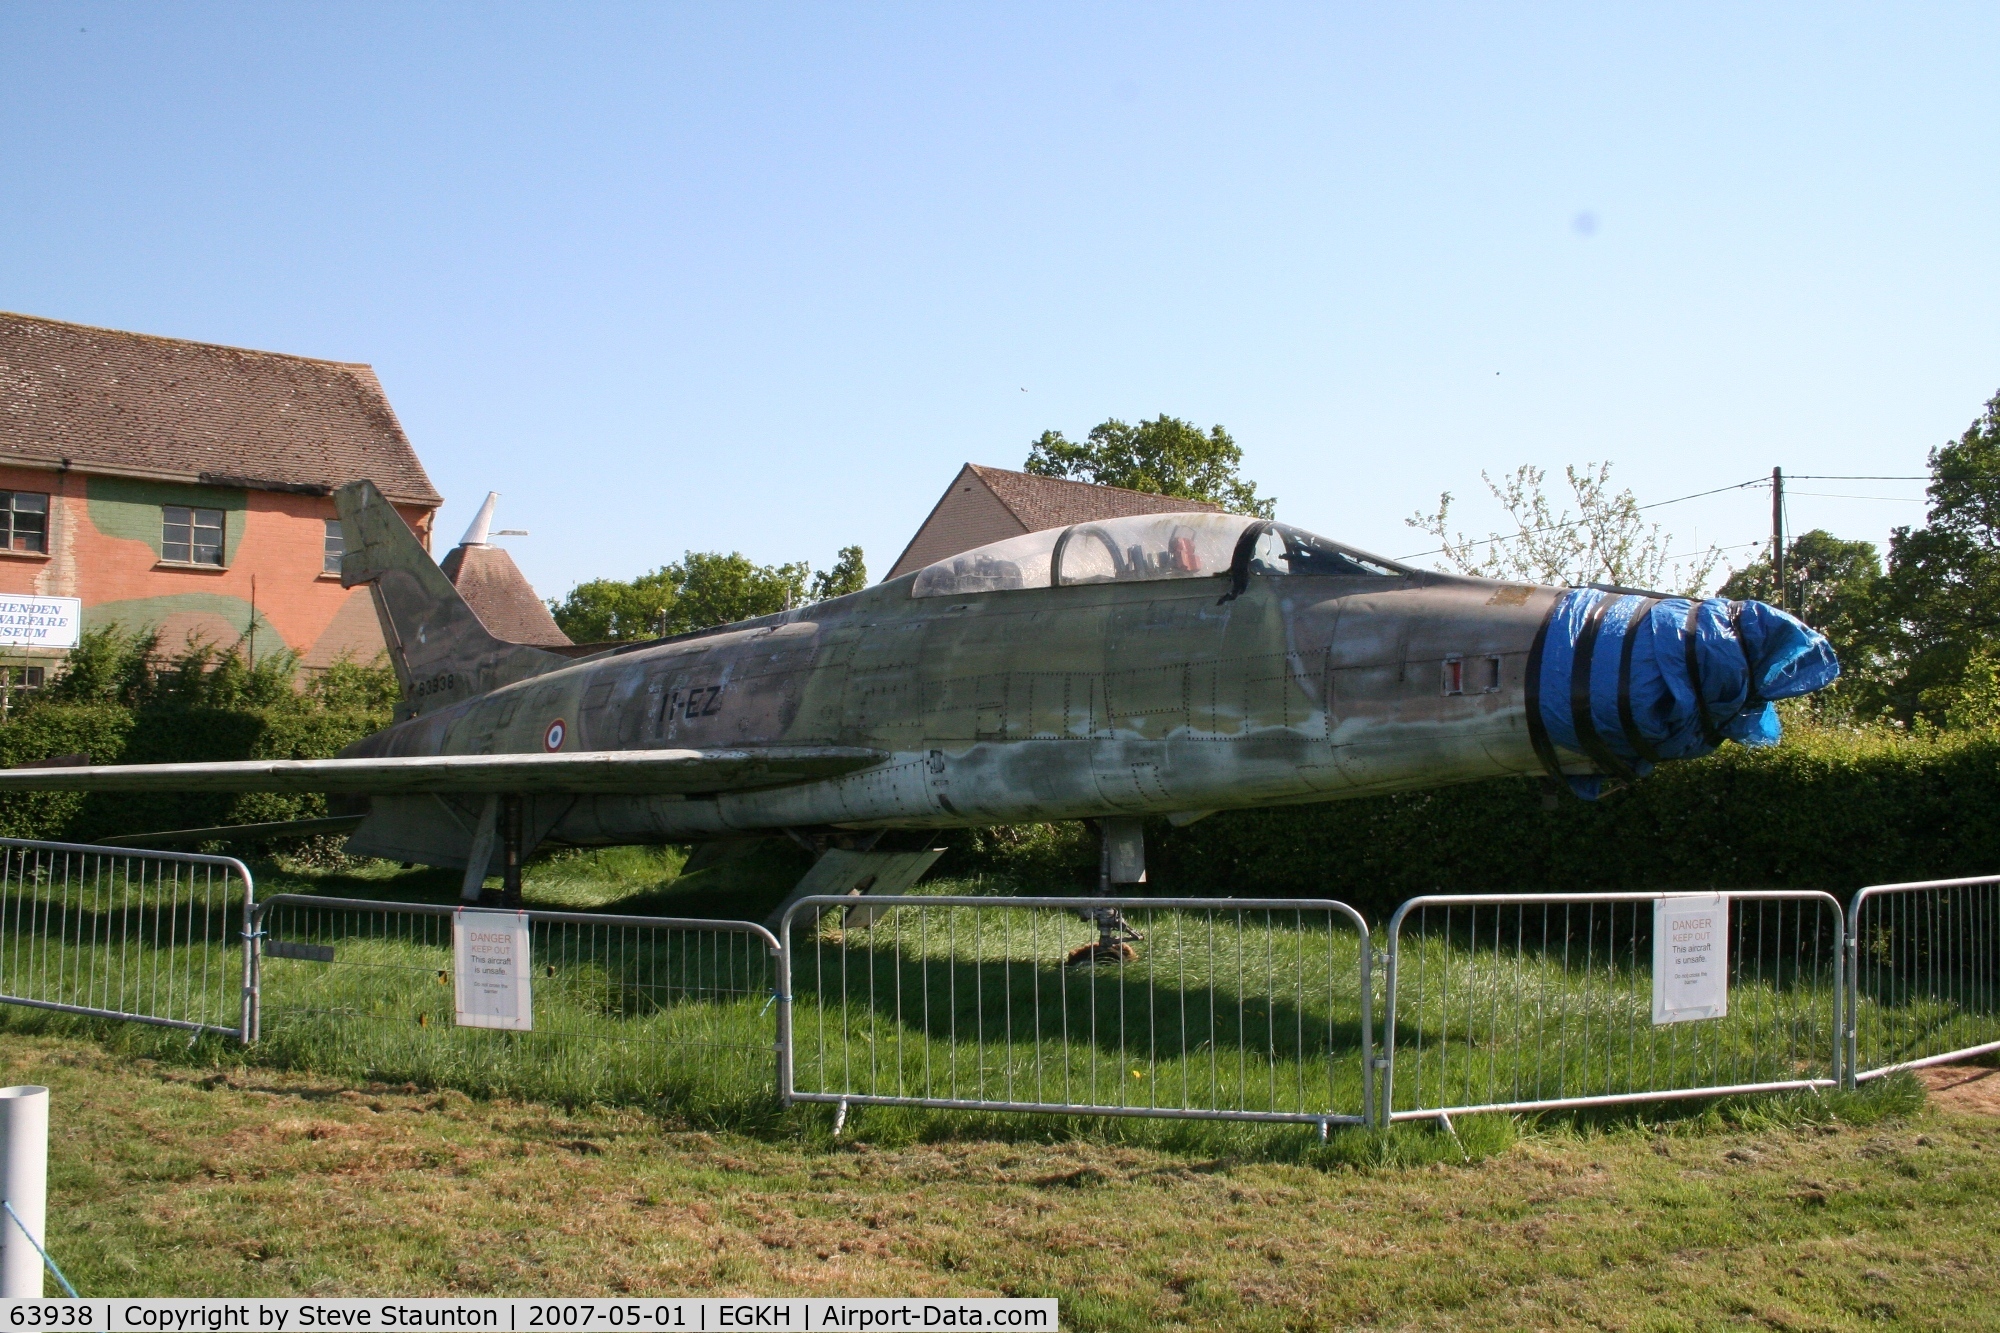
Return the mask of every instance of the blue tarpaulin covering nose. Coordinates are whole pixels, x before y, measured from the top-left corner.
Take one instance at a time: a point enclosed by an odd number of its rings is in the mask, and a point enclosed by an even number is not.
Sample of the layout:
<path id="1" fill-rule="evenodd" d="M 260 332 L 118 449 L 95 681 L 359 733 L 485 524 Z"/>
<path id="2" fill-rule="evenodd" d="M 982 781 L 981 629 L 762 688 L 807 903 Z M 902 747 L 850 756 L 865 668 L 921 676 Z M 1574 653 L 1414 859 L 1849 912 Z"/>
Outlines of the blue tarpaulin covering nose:
<path id="1" fill-rule="evenodd" d="M 1778 608 L 1756 601 L 1703 600 L 1572 588 L 1556 602 L 1530 654 L 1528 711 L 1531 735 L 1546 768 L 1556 774 L 1584 759 L 1596 772 L 1590 776 L 1564 775 L 1576 794 L 1594 800 L 1608 779 L 1633 779 L 1649 773 L 1657 762 L 1705 756 L 1727 739 L 1750 747 L 1776 745 L 1781 728 L 1771 701 L 1808 694 L 1834 682 L 1840 670 L 1827 638 Z"/>

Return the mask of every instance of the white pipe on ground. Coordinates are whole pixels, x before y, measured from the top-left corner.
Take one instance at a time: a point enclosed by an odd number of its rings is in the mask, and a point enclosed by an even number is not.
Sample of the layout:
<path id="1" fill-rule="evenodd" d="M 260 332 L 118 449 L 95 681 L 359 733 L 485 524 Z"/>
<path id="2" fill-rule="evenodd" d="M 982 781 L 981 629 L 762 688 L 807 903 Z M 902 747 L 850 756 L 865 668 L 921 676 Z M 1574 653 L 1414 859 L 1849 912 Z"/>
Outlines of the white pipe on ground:
<path id="1" fill-rule="evenodd" d="M 0 1298 L 40 1299 L 44 1294 L 44 1264 L 36 1245 L 45 1244 L 49 1088 L 41 1085 L 0 1088 L 0 1196 L 10 1205 L 20 1222 L 0 1212 L 0 1216 Z M 23 1232 L 24 1225 L 33 1238 Z"/>

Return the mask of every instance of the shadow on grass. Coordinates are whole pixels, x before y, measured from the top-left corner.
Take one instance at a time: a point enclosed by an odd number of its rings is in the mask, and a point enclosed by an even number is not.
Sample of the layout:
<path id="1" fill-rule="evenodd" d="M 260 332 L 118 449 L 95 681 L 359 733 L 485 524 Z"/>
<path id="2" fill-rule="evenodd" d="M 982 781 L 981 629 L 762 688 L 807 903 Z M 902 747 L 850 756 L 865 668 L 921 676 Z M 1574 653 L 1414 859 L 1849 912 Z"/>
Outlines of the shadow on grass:
<path id="1" fill-rule="evenodd" d="M 812 863 L 805 851 L 784 840 L 766 840 L 743 854 L 690 874 L 679 873 L 685 858 L 679 848 L 561 849 L 535 857 L 524 869 L 523 897 L 530 909 L 759 921 L 787 896 Z M 462 872 L 426 867 L 400 868 L 389 862 L 364 863 L 341 869 L 323 869 L 267 860 L 251 863 L 261 900 L 284 892 L 385 902 L 452 904 L 460 900 Z"/>
<path id="2" fill-rule="evenodd" d="M 656 1097 L 647 1108 L 666 1125 L 712 1130 L 837 1152 L 856 1142 L 884 1150 L 920 1145 L 992 1143 L 1074 1144 L 1107 1150 L 1107 1160 L 1066 1173 L 1022 1181 L 1044 1189 L 1091 1189 L 1159 1170 L 1159 1165 L 1119 1160 L 1115 1149 L 1149 1150 L 1181 1159 L 1179 1170 L 1214 1171 L 1249 1162 L 1288 1163 L 1319 1170 L 1400 1170 L 1473 1165 L 1508 1152 L 1524 1135 L 1713 1134 L 1781 1128 L 1867 1126 L 1920 1114 L 1926 1099 L 1921 1082 L 1906 1072 L 1872 1082 L 1853 1092 L 1771 1094 L 1553 1112 L 1530 1117 L 1496 1114 L 1459 1117 L 1448 1130 L 1435 1121 L 1403 1122 L 1384 1129 L 1337 1125 L 1323 1141 L 1314 1126 L 1137 1118 L 938 1111 L 923 1108 L 869 1107 L 851 1109 L 842 1137 L 833 1135 L 834 1108 L 824 1103 L 781 1107 L 774 1098 L 738 1099 L 702 1107 Z M 0 1005 L 0 1033 L 61 1034 L 92 1039 L 116 1056 L 221 1072 L 271 1067 L 256 1051 L 216 1037 Z M 340 1092 L 272 1084 L 265 1090 L 312 1099 Z M 492 1100 L 493 1096 L 442 1082 L 415 1086 L 439 1092 L 447 1088 Z"/>

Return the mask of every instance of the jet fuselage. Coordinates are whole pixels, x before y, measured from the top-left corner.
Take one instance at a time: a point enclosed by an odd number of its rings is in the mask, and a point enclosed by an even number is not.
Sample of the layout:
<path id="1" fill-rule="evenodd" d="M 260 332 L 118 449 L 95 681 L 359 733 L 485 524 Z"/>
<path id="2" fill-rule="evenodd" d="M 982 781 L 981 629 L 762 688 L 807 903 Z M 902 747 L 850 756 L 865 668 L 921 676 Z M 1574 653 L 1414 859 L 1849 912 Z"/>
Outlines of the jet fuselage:
<path id="1" fill-rule="evenodd" d="M 534 834 L 576 844 L 659 842 L 786 828 L 946 827 L 1108 816 L 1150 815 L 1320 801 L 1542 770 L 1529 741 L 1523 691 L 1528 650 L 1559 589 L 1401 570 L 1355 577 L 1271 573 L 1249 577 L 1233 597 L 1227 575 L 913 596 L 913 574 L 839 599 L 701 634 L 611 651 L 403 722 L 349 750 L 358 756 L 827 744 L 881 749 L 887 762 L 843 777 L 764 790 L 684 796 L 529 796 Z M 449 797 L 377 798 L 419 804 Z"/>

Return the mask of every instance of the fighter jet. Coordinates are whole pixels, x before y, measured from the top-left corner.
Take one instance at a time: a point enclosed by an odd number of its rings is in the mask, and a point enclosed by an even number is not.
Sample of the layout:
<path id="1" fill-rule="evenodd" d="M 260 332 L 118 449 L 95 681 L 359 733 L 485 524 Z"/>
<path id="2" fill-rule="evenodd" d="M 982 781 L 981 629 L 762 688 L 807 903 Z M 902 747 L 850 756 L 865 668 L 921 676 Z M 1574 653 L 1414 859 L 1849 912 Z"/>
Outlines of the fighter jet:
<path id="1" fill-rule="evenodd" d="M 1143 818 L 1188 822 L 1218 810 L 1321 802 L 1513 775 L 1540 776 L 1588 796 L 1641 778 L 1655 763 L 1778 738 L 1770 702 L 1825 686 L 1839 669 L 1823 637 L 1774 607 L 1615 588 L 1554 588 L 1419 570 L 1274 521 L 1213 513 L 1149 514 L 1032 533 L 970 551 L 859 592 L 774 615 L 573 658 L 493 638 L 373 484 L 357 481 L 336 493 L 346 544 L 342 583 L 370 586 L 402 695 L 393 724 L 331 759 L 0 770 L 0 790 L 318 792 L 366 798 L 366 812 L 346 844 L 351 853 L 465 870 L 465 895 L 518 899 L 521 861 L 538 846 L 681 843 L 787 834 L 826 852 L 801 891 L 894 890 L 912 881 L 937 853 L 878 850 L 884 831 L 1092 819 L 1103 833 L 1103 885 L 1144 879 Z"/>

